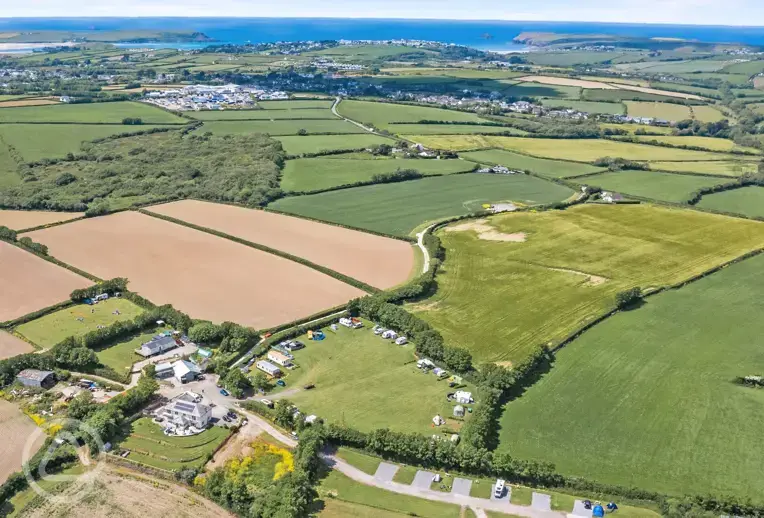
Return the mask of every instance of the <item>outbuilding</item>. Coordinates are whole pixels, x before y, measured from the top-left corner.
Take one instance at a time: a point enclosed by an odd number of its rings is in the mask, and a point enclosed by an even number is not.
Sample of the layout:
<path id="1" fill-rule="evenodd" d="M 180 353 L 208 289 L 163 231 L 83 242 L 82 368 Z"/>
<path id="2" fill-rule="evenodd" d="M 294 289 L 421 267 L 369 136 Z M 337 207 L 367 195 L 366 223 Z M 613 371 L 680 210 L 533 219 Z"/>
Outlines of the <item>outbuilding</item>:
<path id="1" fill-rule="evenodd" d="M 281 377 L 281 370 L 275 365 L 269 362 L 264 360 L 259 360 L 261 361 L 256 362 L 256 367 L 260 370 L 271 376 L 276 377 Z"/>
<path id="2" fill-rule="evenodd" d="M 48 389 L 54 386 L 56 382 L 55 377 L 55 373 L 51 371 L 44 371 L 33 369 L 25 369 L 18 374 L 16 378 L 23 386 Z"/>
<path id="3" fill-rule="evenodd" d="M 182 383 L 185 383 L 193 381 L 201 374 L 201 372 L 197 365 L 190 361 L 186 360 L 179 360 L 172 365 L 175 378 Z"/>
<path id="4" fill-rule="evenodd" d="M 172 364 L 168 362 L 164 363 L 160 363 L 155 365 L 155 377 L 159 379 L 165 379 L 174 376 L 174 370 Z"/>

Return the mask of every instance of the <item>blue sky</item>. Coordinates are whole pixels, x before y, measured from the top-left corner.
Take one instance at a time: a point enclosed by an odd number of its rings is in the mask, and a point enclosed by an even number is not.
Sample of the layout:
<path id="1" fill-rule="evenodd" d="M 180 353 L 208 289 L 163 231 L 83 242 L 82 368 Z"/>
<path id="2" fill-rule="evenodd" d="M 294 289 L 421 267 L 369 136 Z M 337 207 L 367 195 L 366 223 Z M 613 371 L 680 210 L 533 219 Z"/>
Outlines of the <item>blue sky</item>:
<path id="1" fill-rule="evenodd" d="M 75 0 L 71 2 L 56 0 L 0 0 L 0 17 L 171 16 L 187 17 L 191 16 L 310 17 L 405 18 L 583 21 L 638 23 L 674 23 L 720 25 L 764 25 L 764 1 L 758 0 L 333 0 L 109 0 Z"/>

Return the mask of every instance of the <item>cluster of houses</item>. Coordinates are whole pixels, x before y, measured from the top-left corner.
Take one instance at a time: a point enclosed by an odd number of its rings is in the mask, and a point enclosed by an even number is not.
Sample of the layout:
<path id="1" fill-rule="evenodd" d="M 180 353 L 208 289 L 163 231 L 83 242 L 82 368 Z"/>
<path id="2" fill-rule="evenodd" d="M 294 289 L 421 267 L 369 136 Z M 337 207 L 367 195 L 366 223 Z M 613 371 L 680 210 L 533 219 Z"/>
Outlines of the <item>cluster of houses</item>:
<path id="1" fill-rule="evenodd" d="M 347 63 L 340 63 L 324 59 L 323 59 L 312 62 L 311 65 L 319 69 L 324 70 L 353 71 L 361 71 L 366 68 L 364 65 Z"/>
<path id="2" fill-rule="evenodd" d="M 192 85 L 186 86 L 181 89 L 170 89 L 148 92 L 144 97 L 144 101 L 170 110 L 181 111 L 222 110 L 228 108 L 253 108 L 258 100 L 282 100 L 290 98 L 286 92 L 278 90 L 266 90 L 261 88 L 231 84 L 219 86 L 209 85 Z"/>
<path id="3" fill-rule="evenodd" d="M 671 122 L 667 120 L 658 118 L 648 117 L 638 117 L 626 115 L 600 115 L 600 120 L 605 120 L 609 122 L 620 123 L 630 123 L 644 125 L 667 127 L 671 127 Z"/>

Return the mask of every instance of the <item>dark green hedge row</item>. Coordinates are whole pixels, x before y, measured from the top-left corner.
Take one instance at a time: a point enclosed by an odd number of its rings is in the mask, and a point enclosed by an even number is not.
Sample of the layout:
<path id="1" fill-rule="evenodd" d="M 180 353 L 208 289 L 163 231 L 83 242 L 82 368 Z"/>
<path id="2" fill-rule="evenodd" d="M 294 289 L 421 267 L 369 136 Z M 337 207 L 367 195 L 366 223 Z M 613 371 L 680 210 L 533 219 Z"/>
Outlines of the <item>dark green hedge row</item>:
<path id="1" fill-rule="evenodd" d="M 670 144 L 656 140 L 643 140 L 632 137 L 621 137 L 623 138 L 613 139 L 612 140 L 623 142 L 629 142 L 637 144 L 649 145 L 653 146 L 688 150 L 708 152 L 712 153 L 729 154 L 749 156 L 758 156 L 758 153 L 741 150 L 736 150 L 734 149 L 726 151 L 721 151 L 705 148 L 701 146 L 681 145 Z"/>
<path id="2" fill-rule="evenodd" d="M 124 278 L 113 278 L 113 279 L 101 281 L 87 288 L 74 290 L 70 295 L 70 299 L 74 302 L 81 302 L 88 298 L 92 298 L 105 292 L 111 296 L 118 292 L 122 292 L 127 291 L 128 279 Z"/>
<path id="3" fill-rule="evenodd" d="M 72 305 L 74 303 L 69 300 L 62 302 L 25 315 L 16 319 L 0 323 L 0 328 L 12 328 L 23 324 Z"/>
<path id="4" fill-rule="evenodd" d="M 764 178 L 762 178 L 757 175 L 744 175 L 736 180 L 699 189 L 691 194 L 686 203 L 690 205 L 695 205 L 701 200 L 704 195 L 710 194 L 752 186 L 757 186 L 764 187 Z"/>
<path id="5" fill-rule="evenodd" d="M 137 209 L 141 213 L 210 234 L 274 255 L 284 258 L 311 268 L 345 283 L 358 288 L 368 293 L 377 293 L 379 289 L 353 278 L 312 262 L 306 259 L 257 243 L 252 242 L 229 234 L 205 227 L 200 226 L 168 216 L 148 211 L 144 209 Z"/>

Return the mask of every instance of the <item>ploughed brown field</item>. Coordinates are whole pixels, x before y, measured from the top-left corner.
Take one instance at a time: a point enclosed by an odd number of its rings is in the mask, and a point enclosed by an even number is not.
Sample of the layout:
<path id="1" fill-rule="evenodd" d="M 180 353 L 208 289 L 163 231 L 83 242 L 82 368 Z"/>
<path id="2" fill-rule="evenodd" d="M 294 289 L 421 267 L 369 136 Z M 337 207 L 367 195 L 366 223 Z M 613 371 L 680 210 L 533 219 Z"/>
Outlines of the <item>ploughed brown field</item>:
<path id="1" fill-rule="evenodd" d="M 30 456 L 38 451 L 44 442 L 46 437 L 44 433 L 37 433 L 37 428 L 33 421 L 21 412 L 17 406 L 0 398 L 0 484 L 4 483 L 11 474 L 20 470 L 24 461 L 24 451 L 27 440 L 31 441 L 29 450 Z"/>
<path id="2" fill-rule="evenodd" d="M 8 210 L 0 210 L 0 226 L 4 226 L 17 231 L 69 220 L 76 218 L 81 217 L 84 213 L 36 211 Z"/>
<path id="3" fill-rule="evenodd" d="M 219 322 L 230 321 L 263 329 L 304 317 L 363 295 L 362 291 L 298 263 L 196 230 L 135 212 L 130 211 L 97 218 L 92 218 L 29 233 L 29 237 L 48 246 L 51 254 L 58 259 L 102 278 L 127 277 L 130 281 L 130 289 L 158 304 L 169 303 L 193 317 Z"/>
<path id="4" fill-rule="evenodd" d="M 199 226 L 215 230 L 297 256 L 346 275 L 378 288 L 385 289 L 405 282 L 411 274 L 414 264 L 414 251 L 412 245 L 406 242 L 295 217 L 227 205 L 191 200 L 185 200 L 149 208 L 153 212 L 168 216 Z"/>
<path id="5" fill-rule="evenodd" d="M 0 360 L 10 358 L 20 354 L 32 352 L 34 349 L 30 344 L 15 336 L 0 329 Z"/>
<path id="6" fill-rule="evenodd" d="M 14 319 L 67 300 L 73 290 L 89 286 L 93 282 L 66 269 L 46 261 L 13 245 L 0 241 L 0 322 Z"/>

